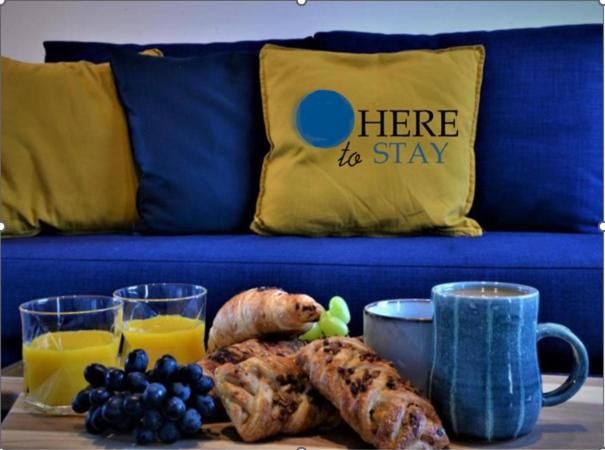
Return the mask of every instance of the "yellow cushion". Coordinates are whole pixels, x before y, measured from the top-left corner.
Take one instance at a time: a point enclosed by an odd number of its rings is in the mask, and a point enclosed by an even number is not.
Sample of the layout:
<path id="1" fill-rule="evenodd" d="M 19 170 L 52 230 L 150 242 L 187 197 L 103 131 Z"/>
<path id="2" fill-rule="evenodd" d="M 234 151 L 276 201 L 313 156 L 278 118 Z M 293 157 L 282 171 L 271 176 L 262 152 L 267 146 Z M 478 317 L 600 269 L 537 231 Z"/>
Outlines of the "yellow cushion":
<path id="1" fill-rule="evenodd" d="M 6 235 L 35 235 L 42 227 L 68 233 L 79 232 L 96 232 L 131 229 L 137 218 L 135 202 L 137 185 L 137 178 L 131 153 L 126 118 L 117 96 L 109 64 L 94 64 L 86 62 L 42 64 L 25 63 L 2 57 L 2 130 L 1 179 L 2 215 Z"/>
<path id="2" fill-rule="evenodd" d="M 478 223 L 466 216 L 472 205 L 475 179 L 474 144 L 485 49 L 480 46 L 450 48 L 436 51 L 421 50 L 384 54 L 354 54 L 294 49 L 265 45 L 260 54 L 262 94 L 266 131 L 272 147 L 264 161 L 256 213 L 250 229 L 261 234 L 348 235 L 391 235 L 427 232 L 446 235 L 479 236 L 482 231 Z"/>

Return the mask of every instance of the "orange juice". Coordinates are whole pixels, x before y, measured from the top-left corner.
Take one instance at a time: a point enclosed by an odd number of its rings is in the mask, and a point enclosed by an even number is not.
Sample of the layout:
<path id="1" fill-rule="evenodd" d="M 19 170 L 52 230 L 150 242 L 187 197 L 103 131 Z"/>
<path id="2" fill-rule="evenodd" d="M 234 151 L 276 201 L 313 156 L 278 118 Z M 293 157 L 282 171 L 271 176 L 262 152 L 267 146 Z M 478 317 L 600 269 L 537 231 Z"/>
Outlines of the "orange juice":
<path id="1" fill-rule="evenodd" d="M 162 355 L 167 354 L 174 356 L 178 363 L 183 364 L 196 362 L 203 357 L 205 352 L 204 341 L 205 324 L 202 320 L 188 318 L 178 315 L 161 315 L 149 319 L 131 320 L 125 322 L 123 333 L 125 341 L 123 353 L 124 357 L 133 349 L 144 349 L 149 357 L 149 367 L 151 368 Z"/>
<path id="2" fill-rule="evenodd" d="M 50 406 L 69 406 L 76 394 L 88 384 L 82 374 L 86 366 L 93 363 L 98 363 L 114 367 L 118 365 L 118 357 L 120 338 L 108 331 L 91 330 L 48 332 L 23 345 L 24 375 L 25 390 L 29 402 Z"/>

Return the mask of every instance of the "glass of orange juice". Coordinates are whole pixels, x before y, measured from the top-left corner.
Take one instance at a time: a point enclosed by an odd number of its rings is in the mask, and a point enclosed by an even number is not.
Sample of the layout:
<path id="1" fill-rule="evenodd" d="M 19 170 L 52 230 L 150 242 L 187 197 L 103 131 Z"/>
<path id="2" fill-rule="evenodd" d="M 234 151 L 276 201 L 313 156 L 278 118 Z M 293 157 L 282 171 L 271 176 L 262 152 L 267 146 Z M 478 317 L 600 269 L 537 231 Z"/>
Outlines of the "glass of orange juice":
<path id="1" fill-rule="evenodd" d="M 204 287 L 197 285 L 170 283 L 157 283 L 131 286 L 116 290 L 113 296 L 124 303 L 124 335 L 123 358 L 134 349 L 144 349 L 149 357 L 149 366 L 152 367 L 159 358 L 165 354 L 173 355 L 179 364 L 194 363 L 203 357 L 205 352 L 204 340 L 205 328 L 206 298 L 207 291 Z"/>
<path id="2" fill-rule="evenodd" d="M 122 327 L 122 301 L 111 297 L 95 296 L 63 296 L 32 300 L 19 306 L 22 324 L 25 402 L 39 411 L 50 414 L 73 414 L 71 403 L 76 394 L 87 385 L 83 373 L 86 366 L 93 363 L 100 363 L 106 366 L 117 366 L 119 362 L 119 350 Z"/>

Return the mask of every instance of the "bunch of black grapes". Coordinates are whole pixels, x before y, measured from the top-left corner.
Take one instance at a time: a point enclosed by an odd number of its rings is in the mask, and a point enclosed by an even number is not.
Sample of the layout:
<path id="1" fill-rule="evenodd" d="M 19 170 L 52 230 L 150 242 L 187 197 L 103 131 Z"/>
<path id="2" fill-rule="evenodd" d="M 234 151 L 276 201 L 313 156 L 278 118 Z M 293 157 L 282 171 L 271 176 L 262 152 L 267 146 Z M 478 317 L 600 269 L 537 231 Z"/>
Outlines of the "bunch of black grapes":
<path id="1" fill-rule="evenodd" d="M 124 370 L 106 367 L 100 364 L 89 365 L 84 372 L 84 377 L 90 384 L 87 388 L 78 393 L 72 403 L 73 410 L 78 413 L 88 412 L 85 422 L 86 430 L 92 434 L 102 434 L 108 432 L 132 432 L 137 444 L 146 444 L 158 441 L 165 443 L 173 443 L 183 436 L 192 436 L 202 427 L 203 419 L 214 414 L 216 408 L 213 398 L 208 395 L 214 385 L 213 380 L 204 374 L 201 367 L 196 364 L 180 366 L 172 356 L 164 355 L 156 363 L 152 370 L 147 371 L 148 357 L 144 350 L 133 350 L 127 357 Z"/>

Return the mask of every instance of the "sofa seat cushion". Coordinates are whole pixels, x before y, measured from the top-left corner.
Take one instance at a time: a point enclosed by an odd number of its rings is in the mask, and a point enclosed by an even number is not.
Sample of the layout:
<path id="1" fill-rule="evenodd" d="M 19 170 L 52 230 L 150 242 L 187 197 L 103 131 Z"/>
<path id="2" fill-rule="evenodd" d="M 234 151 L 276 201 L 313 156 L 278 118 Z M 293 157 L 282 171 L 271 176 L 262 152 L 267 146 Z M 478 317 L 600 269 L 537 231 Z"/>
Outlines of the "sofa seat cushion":
<path id="1" fill-rule="evenodd" d="M 252 286 L 280 286 L 287 290 L 306 292 L 324 304 L 335 294 L 342 295 L 352 308 L 351 333 L 362 334 L 362 306 L 376 300 L 399 297 L 428 297 L 432 286 L 439 283 L 462 280 L 493 280 L 524 283 L 538 288 L 541 293 L 540 321 L 554 321 L 569 326 L 587 344 L 593 368 L 597 370 L 602 366 L 602 236 L 588 234 L 488 232 L 482 238 L 472 239 L 441 237 L 356 238 L 263 237 L 254 235 L 158 236 L 105 235 L 87 236 L 44 236 L 4 241 L 2 259 L 2 311 L 3 365 L 20 358 L 18 303 L 34 298 L 63 294 L 110 294 L 116 288 L 133 284 L 158 281 L 198 283 L 209 288 L 207 313 L 210 321 L 222 304 L 233 295 Z M 566 346 L 547 340 L 540 345 L 543 368 L 566 370 L 569 364 Z"/>

